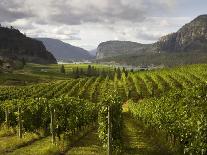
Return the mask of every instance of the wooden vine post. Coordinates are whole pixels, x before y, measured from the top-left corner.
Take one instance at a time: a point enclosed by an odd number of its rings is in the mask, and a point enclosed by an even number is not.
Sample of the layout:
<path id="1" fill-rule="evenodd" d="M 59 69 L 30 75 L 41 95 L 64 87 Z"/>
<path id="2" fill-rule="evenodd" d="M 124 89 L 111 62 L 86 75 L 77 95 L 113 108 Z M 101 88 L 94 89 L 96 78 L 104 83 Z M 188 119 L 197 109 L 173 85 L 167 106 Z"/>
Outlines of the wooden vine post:
<path id="1" fill-rule="evenodd" d="M 50 108 L 50 112 L 51 122 L 50 126 L 51 134 L 52 138 L 51 139 L 53 145 L 55 142 L 55 135 L 54 122 L 54 108 Z"/>
<path id="2" fill-rule="evenodd" d="M 19 105 L 18 110 L 18 123 L 19 129 L 17 130 L 19 130 L 18 134 L 19 138 L 22 138 L 22 117 L 21 108 Z"/>
<path id="3" fill-rule="evenodd" d="M 107 141 L 108 145 L 108 150 L 107 155 L 112 155 L 112 151 L 111 140 L 111 116 L 110 112 L 111 114 L 111 109 L 109 105 L 108 106 L 107 108 L 108 112 L 108 143 Z"/>
<path id="4" fill-rule="evenodd" d="M 5 123 L 8 128 L 9 126 L 9 110 L 7 106 L 5 109 Z"/>

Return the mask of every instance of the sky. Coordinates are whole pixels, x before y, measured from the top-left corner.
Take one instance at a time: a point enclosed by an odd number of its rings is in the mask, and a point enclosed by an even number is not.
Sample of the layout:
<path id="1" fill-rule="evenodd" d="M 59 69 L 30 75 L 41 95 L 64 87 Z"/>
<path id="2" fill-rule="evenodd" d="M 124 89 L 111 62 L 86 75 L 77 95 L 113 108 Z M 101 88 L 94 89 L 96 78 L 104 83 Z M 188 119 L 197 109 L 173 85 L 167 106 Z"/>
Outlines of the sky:
<path id="1" fill-rule="evenodd" d="M 132 41 L 146 44 L 155 42 L 162 36 L 170 33 L 175 32 L 185 24 L 189 22 L 193 19 L 202 14 L 207 14 L 207 0 L 130 0 L 0 0 L 0 23 L 4 26 L 12 26 L 18 29 L 23 33 L 30 37 L 36 38 L 37 37 L 46 37 L 58 39 L 71 44 L 77 46 L 90 50 L 95 49 L 99 43 L 110 40 Z"/>

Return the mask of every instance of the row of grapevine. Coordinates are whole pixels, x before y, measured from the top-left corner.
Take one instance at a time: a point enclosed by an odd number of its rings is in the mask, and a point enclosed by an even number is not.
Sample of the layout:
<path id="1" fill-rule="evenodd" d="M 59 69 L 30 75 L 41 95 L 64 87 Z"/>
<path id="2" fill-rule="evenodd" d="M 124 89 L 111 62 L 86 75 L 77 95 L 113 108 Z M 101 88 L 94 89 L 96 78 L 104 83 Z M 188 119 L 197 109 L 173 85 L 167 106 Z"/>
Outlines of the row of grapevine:
<path id="1" fill-rule="evenodd" d="M 103 144 L 103 147 L 108 147 L 108 154 L 115 154 L 121 151 L 122 147 L 122 130 L 123 126 L 122 111 L 122 99 L 118 96 L 112 93 L 113 94 L 107 95 L 109 96 L 100 103 L 100 109 L 98 113 L 98 117 L 99 129 L 98 127 L 99 137 L 100 139 Z"/>
<path id="2" fill-rule="evenodd" d="M 207 109 L 207 98 L 206 94 L 207 90 L 207 86 L 205 85 L 203 86 L 195 86 L 194 88 L 190 88 L 185 90 L 176 90 L 172 91 L 165 95 L 160 98 L 156 98 L 148 99 L 143 100 L 138 103 L 135 103 L 131 101 L 129 103 L 129 108 L 132 115 L 142 121 L 149 126 L 151 126 L 165 132 L 183 147 L 184 153 L 195 154 L 199 154 L 203 155 L 207 153 Z"/>
<path id="3" fill-rule="evenodd" d="M 137 89 L 136 89 L 134 81 L 132 77 L 130 76 L 128 76 L 127 81 L 127 85 L 124 87 L 128 87 L 128 92 L 129 90 L 128 95 L 128 100 L 130 98 L 134 100 L 136 100 L 140 99 L 140 94 L 138 94 Z"/>
<path id="4" fill-rule="evenodd" d="M 87 88 L 93 83 L 94 83 L 95 78 L 93 77 L 89 79 L 83 86 L 84 87 L 81 87 L 78 93 L 78 96 L 81 98 L 86 98 L 87 96 Z"/>
<path id="5" fill-rule="evenodd" d="M 94 82 L 95 83 L 92 83 L 88 90 L 88 94 L 87 99 L 91 101 L 96 103 L 98 99 L 96 98 L 98 97 L 97 94 L 97 90 L 99 86 L 99 85 L 103 79 L 102 77 L 99 77 L 97 78 L 96 79 Z"/>
<path id="6" fill-rule="evenodd" d="M 153 80 L 156 81 L 157 85 L 158 88 L 157 88 L 159 91 L 158 95 L 160 96 L 161 94 L 166 92 L 170 90 L 170 86 L 168 82 L 165 80 L 164 79 L 161 75 L 157 74 L 153 74 L 152 77 Z"/>
<path id="7" fill-rule="evenodd" d="M 110 80 L 108 77 L 108 82 L 113 84 L 115 89 L 119 91 L 120 95 L 124 98 L 128 99 L 133 98 L 134 100 L 138 100 L 143 98 L 147 98 L 159 95 L 173 89 L 184 89 L 193 85 L 197 83 L 205 83 L 206 79 L 205 73 L 203 68 L 196 70 L 192 67 L 189 69 L 179 68 L 171 71 L 165 70 L 147 72 L 130 73 L 128 74 L 122 73 L 121 79 L 119 79 L 117 73 L 114 76 L 114 80 Z M 103 77 L 93 77 L 89 78 L 85 78 L 73 79 L 54 81 L 53 82 L 34 85 L 21 87 L 20 86 L 12 87 L 0 87 L 0 100 L 10 99 L 14 99 L 32 97 L 43 97 L 47 98 L 58 97 L 63 95 L 67 95 L 91 100 L 94 102 L 100 101 L 102 95 L 100 88 L 103 82 Z"/>
<path id="8" fill-rule="evenodd" d="M 73 132 L 78 129 L 91 123 L 96 121 L 97 117 L 98 109 L 97 104 L 95 104 L 85 100 L 65 96 L 61 96 L 63 97 L 48 99 L 44 98 L 40 98 L 32 99 L 34 98 L 20 99 L 16 99 L 3 101 L 0 103 L 1 115 L 5 110 L 5 115 L 0 117 L 1 121 L 5 120 L 6 125 L 13 127 L 18 126 L 19 130 L 19 136 L 23 132 L 22 130 L 26 131 L 35 132 L 39 129 L 43 129 L 47 135 L 49 131 L 53 129 L 52 134 L 56 127 L 58 127 L 59 132 Z"/>

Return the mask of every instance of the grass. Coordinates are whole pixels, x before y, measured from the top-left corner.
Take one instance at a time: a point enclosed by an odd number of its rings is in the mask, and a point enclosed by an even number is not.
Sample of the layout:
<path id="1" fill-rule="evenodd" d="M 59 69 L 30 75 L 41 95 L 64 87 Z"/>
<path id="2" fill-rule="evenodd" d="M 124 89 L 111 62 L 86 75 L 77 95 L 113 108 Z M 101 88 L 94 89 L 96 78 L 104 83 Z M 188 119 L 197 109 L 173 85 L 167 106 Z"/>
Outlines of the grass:
<path id="1" fill-rule="evenodd" d="M 24 137 L 21 139 L 15 135 L 7 137 L 1 137 L 0 140 L 0 154 L 2 155 L 12 151 L 26 145 L 28 145 L 32 142 L 40 138 L 38 135 L 31 133 L 26 133 L 22 136 Z"/>
<path id="2" fill-rule="evenodd" d="M 44 82 L 44 79 L 41 78 L 37 76 L 27 75 L 28 74 L 14 73 L 3 73 L 5 74 L 1 74 L 0 77 L 0 85 L 23 85 L 35 83 Z"/>
<path id="3" fill-rule="evenodd" d="M 79 141 L 73 145 L 71 149 L 65 154 L 69 155 L 104 155 L 105 153 L 104 149 L 103 149 L 99 140 L 97 130 L 93 130 L 93 131 L 89 133 Z"/>
<path id="4" fill-rule="evenodd" d="M 2 125 L 0 128 L 0 137 L 4 137 L 14 135 L 16 132 L 14 128 L 5 126 L 6 125 Z"/>
<path id="5" fill-rule="evenodd" d="M 64 80 L 72 77 L 72 71 L 78 67 L 79 69 L 82 68 L 85 72 L 86 68 L 87 70 L 88 64 L 64 64 L 65 70 L 66 70 L 66 74 L 64 74 L 60 73 L 60 69 L 61 65 L 60 64 L 44 65 L 28 63 L 24 68 L 24 69 L 15 70 L 11 73 L 0 73 L 0 85 L 24 85 L 38 83 L 43 82 L 47 82 L 53 80 Z M 106 70 L 111 69 L 110 67 L 99 64 L 90 64 L 90 65 L 95 67 L 98 69 L 102 70 L 103 68 Z"/>
<path id="6" fill-rule="evenodd" d="M 126 155 L 132 155 L 130 154 L 138 155 L 168 155 L 170 154 L 167 149 L 162 146 L 163 145 L 158 144 L 156 139 L 152 139 L 154 138 L 150 135 L 146 135 L 143 128 L 142 127 L 137 120 L 132 119 L 130 115 L 128 115 L 130 114 L 125 112 L 124 115 L 124 126 L 123 137 L 124 147 L 123 154 Z"/>
<path id="7" fill-rule="evenodd" d="M 133 116 L 130 116 L 128 107 L 128 103 L 124 103 L 122 109 L 123 107 L 123 118 L 124 122 L 123 133 L 123 146 L 124 146 L 122 154 L 127 155 L 168 155 L 170 154 L 167 149 L 163 146 L 159 144 L 158 145 L 157 139 L 154 138 L 150 133 L 146 134 L 145 130 L 141 124 L 136 120 L 131 117 Z"/>
<path id="8" fill-rule="evenodd" d="M 59 154 L 59 150 L 58 146 L 52 144 L 51 142 L 51 138 L 49 137 L 45 138 L 44 138 L 40 140 L 39 140 L 28 146 L 20 148 L 21 149 L 16 149 L 16 150 L 10 153 L 7 154 L 10 155 L 52 155 Z"/>
<path id="9" fill-rule="evenodd" d="M 24 71 L 27 71 L 31 73 L 38 74 L 42 74 L 43 76 L 43 74 L 48 75 L 57 74 L 55 75 L 60 76 L 64 77 L 64 75 L 60 73 L 60 70 L 61 64 L 44 65 L 34 64 L 27 64 L 24 69 Z M 72 72 L 72 71 L 78 67 L 79 69 L 82 68 L 83 70 L 87 70 L 89 64 L 64 64 L 64 67 L 66 71 L 66 74 L 68 74 Z M 110 67 L 99 64 L 91 64 L 89 65 L 93 66 L 98 69 L 110 69 Z"/>
<path id="10" fill-rule="evenodd" d="M 67 138 L 63 138 L 64 135 L 62 133 L 61 137 L 61 141 L 57 140 L 56 139 L 56 143 L 54 144 L 51 143 L 51 139 L 50 135 L 49 137 L 39 139 L 28 145 L 23 145 L 20 147 L 13 147 L 10 149 L 9 150 L 11 151 L 4 151 L 9 149 L 8 148 L 4 149 L 0 154 L 6 153 L 10 155 L 54 155 L 67 153 L 68 151 L 69 150 L 78 144 L 84 137 L 92 132 L 94 127 L 90 126 L 84 130 L 78 132 L 74 135 L 67 136 Z M 8 146 L 8 143 L 4 143 L 5 146 Z M 9 140 L 9 137 L 5 137 L 8 138 Z M 1 146 L 1 142 L 0 144 Z"/>

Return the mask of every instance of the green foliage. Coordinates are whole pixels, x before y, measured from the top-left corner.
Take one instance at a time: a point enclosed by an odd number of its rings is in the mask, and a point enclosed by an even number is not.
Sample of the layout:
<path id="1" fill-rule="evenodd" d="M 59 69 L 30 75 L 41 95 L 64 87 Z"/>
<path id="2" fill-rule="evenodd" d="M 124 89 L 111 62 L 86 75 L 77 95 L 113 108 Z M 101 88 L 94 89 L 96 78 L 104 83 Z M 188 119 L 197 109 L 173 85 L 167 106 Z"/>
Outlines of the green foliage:
<path id="1" fill-rule="evenodd" d="M 206 104 L 207 98 L 206 96 L 207 88 L 206 84 L 201 86 L 196 86 L 192 88 L 184 90 L 185 91 L 177 90 L 173 91 L 164 96 L 160 98 L 156 98 L 148 99 L 142 101 L 138 103 L 129 102 L 129 108 L 131 112 L 136 118 L 140 119 L 144 122 L 150 126 L 158 128 L 158 129 L 166 131 L 169 135 L 173 135 L 180 144 L 184 147 L 183 149 L 185 153 L 194 154 L 201 154 L 203 155 L 207 153 L 207 120 L 206 122 L 207 114 L 207 108 Z"/>
<path id="2" fill-rule="evenodd" d="M 61 65 L 60 72 L 61 73 L 65 74 L 65 69 L 64 65 Z"/>
<path id="3" fill-rule="evenodd" d="M 123 127 L 122 112 L 122 101 L 120 97 L 116 95 L 112 94 L 113 95 L 109 95 L 109 97 L 101 102 L 100 105 L 100 109 L 98 115 L 99 130 L 98 128 L 99 135 L 99 139 L 100 138 L 102 142 L 104 147 L 107 147 L 108 136 L 108 106 L 110 106 L 110 113 L 111 119 L 110 117 L 111 123 L 111 134 L 110 132 L 112 143 L 112 148 L 114 152 L 118 152 L 121 150 L 122 146 L 122 135 L 121 137 Z"/>
<path id="4" fill-rule="evenodd" d="M 121 77 L 122 73 L 120 68 L 119 67 L 116 71 L 117 75 L 117 78 L 120 79 L 121 79 Z"/>
<path id="5" fill-rule="evenodd" d="M 193 66 L 179 68 L 158 70 L 156 71 L 125 73 L 125 71 L 121 71 L 121 79 L 118 78 L 117 70 L 110 72 L 105 70 L 105 76 L 95 76 L 75 79 L 59 80 L 53 81 L 48 83 L 44 83 L 26 86 L 21 86 L 0 87 L 0 123 L 4 125 L 5 117 L 5 111 L 9 108 L 9 126 L 16 127 L 18 123 L 18 107 L 21 107 L 23 124 L 23 130 L 32 132 L 40 129 L 45 131 L 45 134 L 49 134 L 50 120 L 50 108 L 55 109 L 55 126 L 58 125 L 62 132 L 72 132 L 87 125 L 91 122 L 99 120 L 99 135 L 105 147 L 107 140 L 107 107 L 109 104 L 112 110 L 111 114 L 112 132 L 112 142 L 114 151 L 121 149 L 122 115 L 122 106 L 123 100 L 131 99 L 135 102 L 142 100 L 139 104 L 130 103 L 130 110 L 135 116 L 142 120 L 148 125 L 166 131 L 169 135 L 174 135 L 181 145 L 185 147 L 185 151 L 195 154 L 206 151 L 206 141 L 205 137 L 206 129 L 206 87 L 190 88 L 194 85 L 205 84 L 207 79 L 206 72 L 206 65 L 191 65 Z M 86 74 L 87 66 L 84 71 L 78 69 L 80 74 Z M 113 94 L 115 90 L 118 94 Z"/>
<path id="6" fill-rule="evenodd" d="M 42 98 L 38 98 L 18 99 L 8 100 L 4 101 L 1 105 L 2 109 L 8 108 L 10 111 L 9 117 L 10 125 L 11 126 L 15 127 L 17 124 L 17 120 L 19 113 L 17 112 L 19 107 L 21 107 L 21 112 L 23 123 L 23 127 L 25 131 L 35 131 L 38 129 L 44 129 L 46 134 L 49 131 L 50 113 L 51 108 L 55 110 L 55 124 L 60 126 L 62 132 L 63 131 L 67 131 L 71 130 L 78 129 L 90 123 L 95 121 L 97 117 L 97 110 L 96 105 L 88 101 L 76 98 L 66 97 L 68 96 L 62 96 L 64 97 L 50 99 Z"/>

